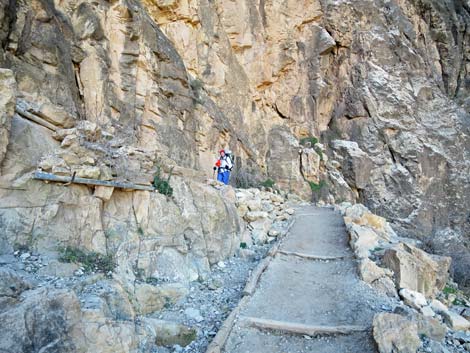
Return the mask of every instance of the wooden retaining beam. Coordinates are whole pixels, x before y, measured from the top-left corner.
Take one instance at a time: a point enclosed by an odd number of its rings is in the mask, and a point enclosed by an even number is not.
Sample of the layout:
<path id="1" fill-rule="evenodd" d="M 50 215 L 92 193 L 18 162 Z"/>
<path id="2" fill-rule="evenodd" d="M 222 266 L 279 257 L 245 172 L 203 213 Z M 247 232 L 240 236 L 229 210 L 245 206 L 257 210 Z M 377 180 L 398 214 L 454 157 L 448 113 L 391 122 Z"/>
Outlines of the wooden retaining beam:
<path id="1" fill-rule="evenodd" d="M 104 186 L 118 188 L 123 189 L 140 190 L 153 191 L 156 189 L 152 186 L 140 185 L 131 183 L 123 182 L 109 181 L 76 177 L 68 176 L 60 176 L 50 173 L 36 171 L 34 174 L 33 179 L 40 180 L 56 182 L 81 184 L 99 186 Z"/>
<path id="2" fill-rule="evenodd" d="M 333 261 L 342 260 L 347 258 L 351 258 L 353 257 L 349 255 L 339 256 L 324 256 L 308 254 L 304 253 L 287 251 L 283 250 L 280 250 L 279 253 L 285 255 L 290 256 L 294 256 L 310 260 L 329 261 Z"/>
<path id="3" fill-rule="evenodd" d="M 247 304 L 250 298 L 251 297 L 247 296 L 242 298 L 237 306 L 231 313 L 222 325 L 214 338 L 207 348 L 206 353 L 222 353 L 226 342 L 231 332 L 238 315 L 241 310 L 243 306 Z"/>
<path id="4" fill-rule="evenodd" d="M 17 106 L 16 106 L 15 110 L 20 116 L 38 124 L 51 130 L 55 132 L 60 128 L 52 124 L 44 119 L 37 116 L 36 115 L 26 111 L 21 108 Z"/>
<path id="5" fill-rule="evenodd" d="M 306 335 L 310 336 L 325 335 L 348 334 L 366 331 L 370 328 L 366 326 L 347 325 L 339 326 L 307 325 L 305 324 L 265 319 L 250 317 L 241 317 L 240 322 L 247 326 L 263 330 L 267 330 L 278 331 L 291 334 Z"/>

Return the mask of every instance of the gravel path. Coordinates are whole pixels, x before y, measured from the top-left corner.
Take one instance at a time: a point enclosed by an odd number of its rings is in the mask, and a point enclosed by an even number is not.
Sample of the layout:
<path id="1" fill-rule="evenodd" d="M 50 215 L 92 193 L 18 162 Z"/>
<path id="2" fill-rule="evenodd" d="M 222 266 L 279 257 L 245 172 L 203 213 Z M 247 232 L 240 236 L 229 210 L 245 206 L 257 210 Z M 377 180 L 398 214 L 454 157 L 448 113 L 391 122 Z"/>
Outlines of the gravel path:
<path id="1" fill-rule="evenodd" d="M 284 353 L 311 352 L 322 353 L 359 352 L 363 353 L 376 351 L 371 332 L 372 320 L 375 313 L 384 310 L 389 310 L 394 306 L 390 299 L 375 292 L 358 278 L 356 270 L 356 263 L 347 242 L 347 235 L 341 215 L 331 209 L 306 206 L 296 211 L 295 222 L 289 234 L 280 247 L 279 251 L 262 276 L 255 292 L 243 307 L 227 341 L 224 351 L 231 353 L 271 353 L 275 352 Z M 258 319 L 273 320 L 277 323 L 292 325 L 301 324 L 311 326 L 332 327 L 345 326 L 364 327 L 363 331 L 340 335 L 295 335 L 281 331 L 261 329 L 252 327 L 251 322 Z M 338 258 L 333 260 L 316 260 L 299 256 L 300 255 Z"/>

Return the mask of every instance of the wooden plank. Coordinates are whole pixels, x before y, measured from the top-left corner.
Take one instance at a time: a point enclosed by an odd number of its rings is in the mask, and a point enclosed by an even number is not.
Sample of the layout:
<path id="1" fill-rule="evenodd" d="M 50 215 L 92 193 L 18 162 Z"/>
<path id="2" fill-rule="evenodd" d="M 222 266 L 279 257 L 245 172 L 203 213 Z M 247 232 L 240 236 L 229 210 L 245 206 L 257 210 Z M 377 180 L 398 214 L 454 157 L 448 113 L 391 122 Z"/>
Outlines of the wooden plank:
<path id="1" fill-rule="evenodd" d="M 39 117 L 22 109 L 17 106 L 15 110 L 21 116 L 40 125 L 49 129 L 53 131 L 57 131 L 59 129 L 58 127 Z"/>
<path id="2" fill-rule="evenodd" d="M 59 176 L 54 174 L 36 171 L 34 174 L 33 178 L 39 180 L 43 180 L 56 182 L 71 183 L 91 185 L 102 186 L 106 186 L 118 188 L 123 189 L 140 190 L 153 191 L 155 190 L 153 186 L 139 185 L 131 183 L 110 181 L 101 180 L 84 178 L 77 177 L 73 178 L 70 176 Z"/>
<path id="3" fill-rule="evenodd" d="M 244 317 L 239 319 L 245 325 L 259 329 L 278 331 L 291 334 L 306 335 L 310 336 L 323 335 L 346 334 L 350 334 L 356 332 L 360 332 L 369 330 L 369 327 L 365 326 L 348 325 L 336 326 L 310 325 L 281 321 L 267 319 L 263 319 L 251 317 Z"/>
<path id="4" fill-rule="evenodd" d="M 243 295 L 252 295 L 254 292 L 260 278 L 263 272 L 265 271 L 269 264 L 272 259 L 272 258 L 268 256 L 261 261 L 256 268 L 252 273 L 243 291 Z"/>
<path id="5" fill-rule="evenodd" d="M 298 252 L 294 252 L 282 250 L 280 250 L 279 253 L 285 255 L 298 257 L 312 260 L 329 261 L 341 260 L 343 259 L 353 257 L 348 255 L 342 256 L 324 256 L 308 254 Z"/>
<path id="6" fill-rule="evenodd" d="M 235 321 L 241 309 L 248 301 L 249 297 L 244 297 L 237 306 L 231 313 L 219 329 L 216 335 L 212 341 L 207 348 L 206 353 L 221 353 L 223 350 L 226 343 L 227 339 L 231 332 Z"/>

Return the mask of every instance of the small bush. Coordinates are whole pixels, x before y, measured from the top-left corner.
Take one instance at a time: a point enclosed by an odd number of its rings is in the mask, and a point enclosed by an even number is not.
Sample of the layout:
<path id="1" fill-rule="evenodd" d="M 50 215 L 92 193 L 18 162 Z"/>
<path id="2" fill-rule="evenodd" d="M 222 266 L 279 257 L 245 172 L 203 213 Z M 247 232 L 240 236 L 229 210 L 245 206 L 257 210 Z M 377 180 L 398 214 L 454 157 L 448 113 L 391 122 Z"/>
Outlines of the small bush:
<path id="1" fill-rule="evenodd" d="M 247 246 L 246 242 L 240 242 L 240 248 L 242 249 L 246 249 L 247 247 Z"/>
<path id="2" fill-rule="evenodd" d="M 273 180 L 268 178 L 269 179 L 267 179 L 260 184 L 260 186 L 267 188 L 273 188 L 273 187 L 275 183 Z"/>
<path id="3" fill-rule="evenodd" d="M 325 160 L 323 158 L 323 153 L 320 148 L 315 148 L 316 153 L 319 155 L 321 161 Z"/>
<path id="4" fill-rule="evenodd" d="M 318 143 L 318 139 L 315 137 L 306 137 L 301 139 L 300 142 L 301 145 L 304 146 L 308 143 L 310 143 L 311 148 L 312 147 L 316 144 Z"/>
<path id="5" fill-rule="evenodd" d="M 173 192 L 173 188 L 170 186 L 171 172 L 173 171 L 170 171 L 168 178 L 165 180 L 161 178 L 161 168 L 157 166 L 157 171 L 155 176 L 154 177 L 153 185 L 158 192 L 164 195 L 168 196 L 172 196 Z"/>
<path id="6" fill-rule="evenodd" d="M 312 191 L 313 192 L 317 192 L 321 190 L 325 185 L 326 184 L 324 180 L 321 180 L 317 185 L 315 182 L 309 181 L 308 182 Z"/>
<path id="7" fill-rule="evenodd" d="M 99 253 L 93 252 L 86 252 L 80 249 L 67 246 L 68 247 L 58 250 L 61 254 L 59 258 L 60 261 L 70 263 L 80 263 L 84 268 L 86 272 L 101 272 L 105 273 L 112 272 L 116 265 L 113 256 L 109 255 L 104 255 Z"/>
<path id="8" fill-rule="evenodd" d="M 203 83 L 201 80 L 197 79 L 191 79 L 189 83 L 192 90 L 193 90 L 194 94 L 194 95 L 193 99 L 194 103 L 202 105 L 204 104 L 204 100 L 201 97 L 201 91 L 203 88 Z"/>
<path id="9" fill-rule="evenodd" d="M 443 293 L 447 295 L 452 294 L 458 293 L 456 292 L 458 291 L 454 288 L 449 286 L 447 286 L 443 289 Z"/>

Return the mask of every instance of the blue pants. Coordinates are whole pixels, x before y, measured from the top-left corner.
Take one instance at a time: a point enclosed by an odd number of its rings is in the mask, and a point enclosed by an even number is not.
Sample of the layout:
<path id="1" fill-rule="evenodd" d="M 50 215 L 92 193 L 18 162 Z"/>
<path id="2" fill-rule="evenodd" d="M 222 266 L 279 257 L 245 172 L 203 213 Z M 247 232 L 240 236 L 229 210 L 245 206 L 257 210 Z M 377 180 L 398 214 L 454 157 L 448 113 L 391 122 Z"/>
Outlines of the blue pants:
<path id="1" fill-rule="evenodd" d="M 225 171 L 223 172 L 219 172 L 217 176 L 217 180 L 224 183 L 224 184 L 228 185 L 230 177 L 230 171 Z"/>

